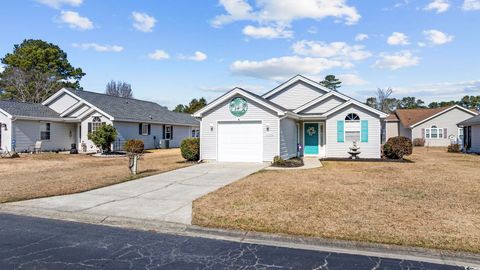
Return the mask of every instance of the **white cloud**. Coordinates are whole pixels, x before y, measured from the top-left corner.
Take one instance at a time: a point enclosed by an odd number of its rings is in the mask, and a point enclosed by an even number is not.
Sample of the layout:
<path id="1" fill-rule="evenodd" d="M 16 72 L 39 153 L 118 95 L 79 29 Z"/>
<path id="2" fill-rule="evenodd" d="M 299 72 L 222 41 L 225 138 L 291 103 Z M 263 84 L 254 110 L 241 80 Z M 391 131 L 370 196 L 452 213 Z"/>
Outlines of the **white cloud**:
<path id="1" fill-rule="evenodd" d="M 352 65 L 343 61 L 327 59 L 325 58 L 302 57 L 296 56 L 283 56 L 285 57 L 273 58 L 261 61 L 249 61 L 251 60 L 236 61 L 230 66 L 231 71 L 235 74 L 253 77 L 257 78 L 281 81 L 291 77 L 296 74 L 317 75 L 321 73 L 322 71 L 338 67 L 341 68 L 350 68 Z"/>
<path id="2" fill-rule="evenodd" d="M 62 7 L 63 5 L 76 6 L 74 7 L 81 5 L 83 2 L 83 0 L 35 0 L 40 3 L 48 6 L 54 8 L 58 9 Z"/>
<path id="3" fill-rule="evenodd" d="M 346 0 L 284 0 L 280 1 L 276 0 L 255 0 L 255 8 L 250 5 L 246 0 L 219 0 L 219 4 L 225 9 L 226 13 L 215 17 L 212 22 L 213 27 L 219 27 L 223 25 L 237 21 L 252 21 L 258 23 L 262 27 L 289 27 L 291 23 L 296 20 L 309 19 L 320 20 L 329 17 L 333 17 L 339 20 L 344 20 L 346 24 L 351 25 L 357 23 L 361 17 L 356 8 L 346 4 Z"/>
<path id="4" fill-rule="evenodd" d="M 363 33 L 360 33 L 356 35 L 355 40 L 356 41 L 363 41 L 370 38 L 369 37 L 368 35 Z"/>
<path id="5" fill-rule="evenodd" d="M 387 42 L 388 44 L 393 45 L 408 45 L 409 43 L 408 38 L 404 33 L 398 32 L 393 32 L 391 36 L 388 37 Z"/>
<path id="6" fill-rule="evenodd" d="M 207 54 L 204 53 L 199 51 L 197 51 L 191 56 L 185 56 L 181 55 L 179 58 L 183 60 L 201 61 L 203 61 L 207 59 Z"/>
<path id="7" fill-rule="evenodd" d="M 315 57 L 334 58 L 342 59 L 346 61 L 359 61 L 371 57 L 372 54 L 368 51 L 366 51 L 362 45 L 357 45 L 351 46 L 344 42 L 337 42 L 327 43 L 319 41 L 311 41 L 304 40 L 296 42 L 292 46 L 293 52 L 299 55 L 311 56 Z"/>
<path id="8" fill-rule="evenodd" d="M 480 10 L 480 0 L 465 0 L 462 7 L 464 11 L 471 11 Z"/>
<path id="9" fill-rule="evenodd" d="M 355 74 L 338 74 L 340 75 L 335 76 L 339 78 L 343 85 L 350 86 L 355 86 L 364 85 L 368 84 L 368 82 L 361 78 L 359 75 Z"/>
<path id="10" fill-rule="evenodd" d="M 163 50 L 155 50 L 155 51 L 149 54 L 148 57 L 153 60 L 162 60 L 169 59 L 170 57 L 168 53 Z"/>
<path id="11" fill-rule="evenodd" d="M 423 32 L 426 38 L 429 42 L 430 44 L 435 45 L 440 45 L 448 43 L 454 40 L 454 36 L 450 35 L 447 34 L 437 30 L 431 29 L 433 30 L 427 30 Z"/>
<path id="12" fill-rule="evenodd" d="M 122 46 L 116 45 L 103 45 L 95 43 L 84 43 L 80 44 L 76 43 L 73 43 L 72 46 L 76 48 L 78 48 L 84 50 L 92 49 L 98 52 L 119 52 L 123 51 L 124 48 Z"/>
<path id="13" fill-rule="evenodd" d="M 438 13 L 442 13 L 447 11 L 450 7 L 450 3 L 446 0 L 433 0 L 433 1 L 428 4 L 428 5 L 424 7 L 424 10 L 429 11 L 435 10 Z"/>
<path id="14" fill-rule="evenodd" d="M 244 35 L 257 39 L 265 38 L 266 39 L 286 38 L 290 38 L 293 37 L 293 32 L 289 30 L 286 30 L 285 27 L 279 27 L 281 26 L 273 27 L 274 26 L 256 27 L 251 25 L 247 25 L 242 31 Z"/>
<path id="15" fill-rule="evenodd" d="M 93 22 L 89 19 L 86 17 L 82 17 L 79 13 L 72 11 L 62 11 L 60 16 L 59 21 L 68 25 L 71 29 L 86 30 L 93 29 L 94 27 Z"/>
<path id="16" fill-rule="evenodd" d="M 409 51 L 402 51 L 392 54 L 388 54 L 384 53 L 380 54 L 380 59 L 374 63 L 373 67 L 380 69 L 385 69 L 396 70 L 402 68 L 414 66 L 418 65 L 420 61 L 419 57 L 415 56 Z"/>
<path id="17" fill-rule="evenodd" d="M 470 81 L 448 82 L 421 84 L 409 87 L 394 87 L 395 93 L 397 95 L 410 95 L 415 94 L 418 98 L 423 96 L 437 101 L 441 99 L 445 100 L 450 99 L 454 99 L 458 100 L 465 95 L 480 95 L 480 80 L 474 80 Z"/>
<path id="18" fill-rule="evenodd" d="M 133 26 L 133 27 L 142 32 L 152 32 L 154 27 L 156 23 L 157 22 L 155 18 L 145 13 L 137 12 L 132 12 L 132 16 L 134 21 Z"/>

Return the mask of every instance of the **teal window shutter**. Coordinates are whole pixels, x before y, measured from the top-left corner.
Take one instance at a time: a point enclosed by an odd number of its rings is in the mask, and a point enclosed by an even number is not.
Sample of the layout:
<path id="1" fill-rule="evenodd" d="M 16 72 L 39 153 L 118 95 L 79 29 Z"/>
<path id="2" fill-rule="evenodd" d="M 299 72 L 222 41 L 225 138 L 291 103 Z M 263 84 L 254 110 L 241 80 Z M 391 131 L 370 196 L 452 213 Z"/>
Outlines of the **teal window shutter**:
<path id="1" fill-rule="evenodd" d="M 368 120 L 361 120 L 361 142 L 368 142 Z"/>
<path id="2" fill-rule="evenodd" d="M 339 142 L 343 143 L 344 141 L 344 121 L 342 120 L 338 120 L 337 123 L 337 142 Z"/>

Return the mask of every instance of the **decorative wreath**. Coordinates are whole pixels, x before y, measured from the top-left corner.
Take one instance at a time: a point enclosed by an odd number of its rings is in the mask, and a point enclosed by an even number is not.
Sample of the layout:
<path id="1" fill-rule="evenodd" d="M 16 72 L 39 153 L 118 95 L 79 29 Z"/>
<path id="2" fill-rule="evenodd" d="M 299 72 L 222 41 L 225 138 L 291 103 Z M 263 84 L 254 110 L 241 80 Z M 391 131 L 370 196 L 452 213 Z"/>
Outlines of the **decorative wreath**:
<path id="1" fill-rule="evenodd" d="M 314 127 L 311 127 L 307 129 L 307 132 L 309 136 L 312 136 L 316 134 L 316 131 Z"/>

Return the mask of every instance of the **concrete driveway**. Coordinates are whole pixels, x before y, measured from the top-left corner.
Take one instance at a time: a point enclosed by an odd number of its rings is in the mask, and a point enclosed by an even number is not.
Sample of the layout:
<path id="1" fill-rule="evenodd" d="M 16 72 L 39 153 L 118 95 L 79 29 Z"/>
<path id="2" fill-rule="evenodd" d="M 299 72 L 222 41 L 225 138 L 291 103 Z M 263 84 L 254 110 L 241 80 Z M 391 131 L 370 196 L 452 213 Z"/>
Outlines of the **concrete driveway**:
<path id="1" fill-rule="evenodd" d="M 264 163 L 204 163 L 140 179 L 90 191 L 76 194 L 37 199 L 6 204 L 11 206 L 34 210 L 57 211 L 59 215 L 67 213 L 86 214 L 105 218 L 114 217 L 173 222 L 187 224 L 191 224 L 192 208 L 192 202 L 198 198 L 266 167 Z"/>

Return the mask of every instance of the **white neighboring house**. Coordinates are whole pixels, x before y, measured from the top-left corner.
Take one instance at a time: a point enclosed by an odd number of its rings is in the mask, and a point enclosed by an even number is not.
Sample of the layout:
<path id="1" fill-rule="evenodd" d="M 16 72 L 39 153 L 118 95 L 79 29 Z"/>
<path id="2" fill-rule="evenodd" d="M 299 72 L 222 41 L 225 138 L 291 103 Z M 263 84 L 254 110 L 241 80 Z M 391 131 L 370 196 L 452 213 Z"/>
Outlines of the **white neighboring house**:
<path id="1" fill-rule="evenodd" d="M 168 140 L 170 147 L 179 147 L 181 141 L 186 137 L 199 137 L 199 121 L 187 114 L 173 112 L 153 102 L 118 97 L 92 92 L 66 89 L 62 89 L 51 97 L 41 104 L 26 103 L 11 101 L 0 101 L 0 147 L 20 152 L 33 150 L 36 141 L 42 141 L 42 150 L 48 151 L 59 150 L 69 150 L 74 143 L 80 151 L 82 143 L 86 144 L 88 152 L 98 151 L 96 147 L 88 138 L 88 134 L 103 124 L 111 124 L 117 129 L 118 135 L 114 148 L 122 148 L 125 141 L 129 139 L 139 139 L 143 141 L 146 149 L 159 148 L 161 142 Z"/>
<path id="2" fill-rule="evenodd" d="M 193 115 L 201 120 L 200 141 L 201 159 L 234 162 L 259 162 L 272 161 L 274 157 L 278 155 L 285 159 L 299 155 L 319 157 L 325 157 L 344 158 L 349 156 L 348 152 L 354 141 L 358 142 L 361 153 L 360 158 L 380 158 L 381 152 L 381 122 L 387 115 L 339 92 L 331 90 L 310 79 L 298 75 L 261 96 L 255 94 L 240 88 L 235 88 L 216 99 Z M 304 145 L 303 149 L 297 153 L 297 144 Z"/>
<path id="3" fill-rule="evenodd" d="M 454 142 L 461 142 L 463 139 L 463 129 L 457 127 L 457 123 L 477 115 L 478 113 L 458 105 L 431 109 L 398 109 L 387 117 L 386 122 L 386 139 L 397 136 L 404 136 L 413 140 L 416 138 L 421 138 L 425 139 L 425 146 L 440 147 L 447 146 Z"/>
<path id="4" fill-rule="evenodd" d="M 480 153 L 480 115 L 478 115 L 461 122 L 457 124 L 461 129 L 462 127 L 464 136 L 463 143 L 463 148 L 465 152 L 470 153 Z"/>

